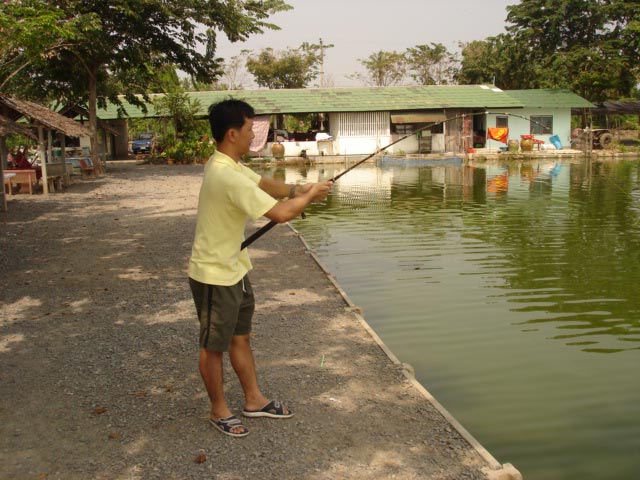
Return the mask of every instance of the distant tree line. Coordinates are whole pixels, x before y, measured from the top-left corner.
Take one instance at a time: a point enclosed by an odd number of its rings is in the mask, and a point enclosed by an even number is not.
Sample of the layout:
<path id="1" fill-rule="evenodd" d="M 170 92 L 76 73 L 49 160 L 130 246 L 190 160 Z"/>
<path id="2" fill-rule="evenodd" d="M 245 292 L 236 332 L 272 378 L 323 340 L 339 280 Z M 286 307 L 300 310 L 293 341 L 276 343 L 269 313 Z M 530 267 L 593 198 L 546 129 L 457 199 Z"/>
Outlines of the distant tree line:
<path id="1" fill-rule="evenodd" d="M 267 29 L 278 29 L 267 21 L 272 14 L 292 8 L 282 0 L 231 2 L 220 0 L 115 0 L 108 2 L 93 0 L 16 0 L 1 2 L 0 10 L 0 91 L 46 102 L 87 105 L 90 115 L 89 126 L 95 133 L 98 107 L 110 102 L 121 105 L 120 94 L 133 104 L 143 105 L 149 93 L 164 92 L 174 96 L 158 108 L 177 112 L 173 127 L 180 129 L 189 124 L 189 113 L 195 107 L 185 102 L 184 92 L 190 90 L 243 88 L 245 68 L 259 86 L 269 88 L 300 88 L 332 85 L 321 77 L 325 52 L 334 45 L 309 43 L 279 51 L 270 48 L 255 52 L 245 50 L 226 61 L 216 56 L 217 36 L 222 33 L 232 41 L 242 41 Z M 359 61 L 365 72 L 346 75 L 367 85 L 378 86 L 413 84 L 427 85 L 492 83 L 503 89 L 545 88 L 568 88 L 591 101 L 637 97 L 640 78 L 640 2 L 625 0 L 523 0 L 507 8 L 506 33 L 461 45 L 459 52 L 451 52 L 441 43 L 423 42 L 402 51 L 378 51 Z M 186 78 L 177 77 L 176 68 L 186 74 Z M 97 147 L 97 137 L 93 134 L 92 147 Z"/>

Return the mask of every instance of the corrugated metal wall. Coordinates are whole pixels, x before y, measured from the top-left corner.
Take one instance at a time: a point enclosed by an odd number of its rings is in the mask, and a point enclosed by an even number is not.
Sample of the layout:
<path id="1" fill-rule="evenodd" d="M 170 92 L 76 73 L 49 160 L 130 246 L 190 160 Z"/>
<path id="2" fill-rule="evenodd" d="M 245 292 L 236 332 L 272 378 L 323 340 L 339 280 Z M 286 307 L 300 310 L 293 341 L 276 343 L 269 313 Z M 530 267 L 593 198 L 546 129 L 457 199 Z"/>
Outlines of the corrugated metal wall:
<path id="1" fill-rule="evenodd" d="M 373 137 L 386 136 L 390 135 L 390 116 L 389 112 L 359 112 L 355 113 L 338 113 L 336 116 L 338 120 L 338 126 L 337 131 L 339 137 Z"/>

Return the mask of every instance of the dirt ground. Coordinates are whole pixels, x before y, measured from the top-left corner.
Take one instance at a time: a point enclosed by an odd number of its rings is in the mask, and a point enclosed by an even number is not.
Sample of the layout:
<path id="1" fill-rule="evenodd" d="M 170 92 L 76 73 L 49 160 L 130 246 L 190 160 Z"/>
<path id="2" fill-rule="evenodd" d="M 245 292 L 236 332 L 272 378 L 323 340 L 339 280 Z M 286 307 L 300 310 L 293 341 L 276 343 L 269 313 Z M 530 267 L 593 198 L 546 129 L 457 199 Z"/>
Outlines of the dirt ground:
<path id="1" fill-rule="evenodd" d="M 94 180 L 78 180 L 62 194 L 10 196 L 8 213 L 0 213 L 0 479 L 337 479 L 487 479 L 488 464 L 416 389 L 374 341 L 290 228 L 279 225 L 250 248 L 255 268 L 251 276 L 257 299 L 253 340 L 261 386 L 267 395 L 285 401 L 297 414 L 290 420 L 244 419 L 251 435 L 241 440 L 224 436 L 208 425 L 209 402 L 197 370 L 197 323 L 185 272 L 194 228 L 202 166 L 139 165 L 134 162 L 111 162 L 108 173 Z M 237 414 L 243 405 L 240 385 L 228 367 L 225 380 L 229 404 Z"/>

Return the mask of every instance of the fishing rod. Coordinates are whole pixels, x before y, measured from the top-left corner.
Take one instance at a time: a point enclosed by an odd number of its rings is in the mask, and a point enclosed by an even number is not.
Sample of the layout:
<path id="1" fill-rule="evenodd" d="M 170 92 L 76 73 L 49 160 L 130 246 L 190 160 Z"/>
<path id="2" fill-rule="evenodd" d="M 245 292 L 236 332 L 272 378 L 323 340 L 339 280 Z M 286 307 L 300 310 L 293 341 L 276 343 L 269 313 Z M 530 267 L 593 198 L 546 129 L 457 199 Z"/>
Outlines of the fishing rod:
<path id="1" fill-rule="evenodd" d="M 482 112 L 475 112 L 462 114 L 448 118 L 439 122 L 434 122 L 426 125 L 396 140 L 377 150 L 364 158 L 334 177 L 328 181 L 335 182 L 345 174 L 354 169 L 368 160 L 398 143 L 431 127 L 461 118 L 463 118 L 471 116 L 488 114 L 489 112 L 484 111 Z M 271 221 L 255 232 L 241 243 L 241 250 L 245 249 L 263 235 L 273 228 L 279 222 Z"/>

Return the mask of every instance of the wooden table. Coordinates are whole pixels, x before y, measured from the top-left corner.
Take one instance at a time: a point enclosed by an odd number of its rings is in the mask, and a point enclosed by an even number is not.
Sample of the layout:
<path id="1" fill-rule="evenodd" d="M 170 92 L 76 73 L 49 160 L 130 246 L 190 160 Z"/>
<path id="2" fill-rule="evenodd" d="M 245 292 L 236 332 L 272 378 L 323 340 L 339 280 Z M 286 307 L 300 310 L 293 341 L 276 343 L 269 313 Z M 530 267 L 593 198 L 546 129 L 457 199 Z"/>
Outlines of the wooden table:
<path id="1" fill-rule="evenodd" d="M 13 191 L 12 178 L 16 176 L 15 173 L 8 173 L 4 172 L 3 175 L 3 185 L 5 189 L 5 193 L 7 190 L 7 185 L 8 187 L 8 195 L 12 195 Z"/>
<path id="2" fill-rule="evenodd" d="M 4 171 L 5 174 L 15 174 L 11 177 L 10 182 L 12 185 L 19 184 L 17 185 L 28 184 L 29 194 L 33 194 L 33 185 L 37 182 L 36 173 L 36 169 L 9 169 Z"/>

